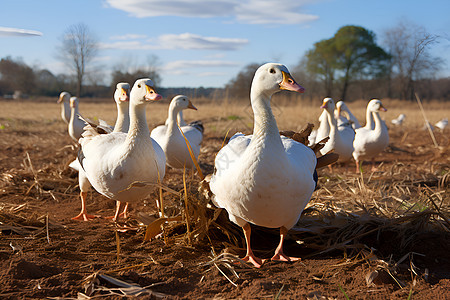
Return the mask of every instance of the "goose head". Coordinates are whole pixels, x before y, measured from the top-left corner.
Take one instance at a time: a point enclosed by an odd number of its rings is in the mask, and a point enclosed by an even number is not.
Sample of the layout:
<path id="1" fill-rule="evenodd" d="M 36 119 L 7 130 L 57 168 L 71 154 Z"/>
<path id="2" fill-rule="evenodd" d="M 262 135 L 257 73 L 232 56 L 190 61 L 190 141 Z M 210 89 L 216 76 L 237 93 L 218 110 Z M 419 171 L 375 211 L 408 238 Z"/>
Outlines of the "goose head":
<path id="1" fill-rule="evenodd" d="M 367 109 L 372 112 L 377 112 L 381 111 L 386 112 L 387 110 L 383 105 L 381 101 L 377 99 L 372 99 L 368 104 L 368 105 Z"/>
<path id="2" fill-rule="evenodd" d="M 69 101 L 69 100 L 71 96 L 68 92 L 61 92 L 58 100 L 57 103 L 61 103 L 64 102 Z"/>
<path id="3" fill-rule="evenodd" d="M 77 97 L 73 96 L 75 97 L 71 97 L 70 100 L 70 107 L 75 109 L 78 108 L 78 102 L 79 102 Z"/>
<path id="4" fill-rule="evenodd" d="M 192 109 L 197 110 L 197 109 L 188 98 L 187 96 L 183 95 L 176 95 L 172 100 L 170 104 L 170 108 L 168 109 L 172 110 L 177 113 L 182 110 L 187 109 Z"/>
<path id="5" fill-rule="evenodd" d="M 114 95 L 115 102 L 120 106 L 125 105 L 123 106 L 128 106 L 130 91 L 130 86 L 129 84 L 124 82 L 121 82 L 116 85 L 116 89 Z"/>
<path id="6" fill-rule="evenodd" d="M 328 98 L 324 98 L 323 101 L 322 106 L 319 108 L 322 108 L 326 110 L 332 115 L 335 108 L 334 100 L 332 98 L 326 97 Z"/>
<path id="7" fill-rule="evenodd" d="M 341 116 L 341 112 L 343 112 L 341 111 L 349 113 L 349 110 L 347 106 L 344 101 L 338 101 L 336 104 L 337 116 Z"/>
<path id="8" fill-rule="evenodd" d="M 149 102 L 153 102 L 162 99 L 162 96 L 155 92 L 153 81 L 149 78 L 140 79 L 136 80 L 130 93 L 130 99 L 131 103 L 137 106 L 145 104 Z"/>
<path id="9" fill-rule="evenodd" d="M 281 64 L 273 63 L 266 63 L 258 68 L 253 79 L 251 93 L 256 93 L 265 94 L 269 98 L 275 93 L 281 90 L 288 90 L 302 93 L 306 90 L 295 81 L 290 74 L 286 66 Z"/>

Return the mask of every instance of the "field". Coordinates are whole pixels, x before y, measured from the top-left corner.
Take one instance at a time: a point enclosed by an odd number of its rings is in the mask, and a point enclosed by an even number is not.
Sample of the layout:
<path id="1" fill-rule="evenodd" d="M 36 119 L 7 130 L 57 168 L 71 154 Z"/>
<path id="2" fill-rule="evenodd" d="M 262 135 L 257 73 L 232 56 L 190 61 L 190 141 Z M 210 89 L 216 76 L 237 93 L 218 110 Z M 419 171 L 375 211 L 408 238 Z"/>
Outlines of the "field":
<path id="1" fill-rule="evenodd" d="M 319 185 L 296 227 L 290 231 L 285 251 L 290 255 L 302 257 L 302 261 L 291 263 L 266 262 L 261 269 L 252 268 L 238 260 L 246 253 L 242 230 L 229 222 L 224 211 L 207 206 L 207 200 L 199 190 L 199 177 L 188 173 L 184 181 L 182 171 L 169 169 L 163 183 L 164 189 L 158 189 L 138 205 L 132 206 L 130 218 L 114 223 L 106 217 L 114 215 L 115 203 L 90 190 L 87 206 L 88 212 L 102 216 L 89 222 L 71 220 L 80 210 L 77 174 L 67 166 L 76 156 L 77 150 L 67 133 L 66 124 L 60 119 L 60 108 L 55 99 L 39 99 L 18 101 L 0 100 L 0 298 L 5 299 L 27 298 L 76 299 L 132 297 L 182 299 L 450 299 L 450 144 L 450 129 L 433 131 L 439 147 L 434 145 L 429 133 L 423 129 L 423 118 L 416 102 L 382 101 L 389 111 L 381 115 L 389 126 L 390 144 L 377 158 L 378 171 L 372 173 L 368 164 L 363 165 L 363 174 L 355 174 L 353 165 L 319 169 Z M 226 136 L 239 131 L 250 133 L 252 129 L 252 113 L 249 105 L 224 102 L 212 103 L 204 99 L 191 99 L 199 110 L 184 113 L 186 121 L 201 119 L 206 129 L 199 161 L 204 174 L 212 173 L 214 158 Z M 281 130 L 299 130 L 309 122 L 317 125 L 321 102 L 311 103 L 300 98 L 279 96 L 271 104 Z M 112 100 L 80 102 L 80 113 L 92 120 L 103 119 L 113 125 L 116 111 Z M 277 231 L 254 227 L 253 243 L 257 256 L 270 257 L 278 241 Z M 157 219 L 156 198 L 164 199 L 165 212 L 173 218 L 163 226 L 162 233 L 148 241 L 144 241 L 146 226 Z M 167 98 L 162 102 L 147 106 L 147 120 L 151 128 L 165 121 L 168 102 Z M 424 103 L 425 113 L 432 124 L 450 115 L 449 103 Z M 365 102 L 348 103 L 353 112 L 364 124 Z M 394 127 L 389 121 L 404 112 L 407 117 L 404 126 Z"/>

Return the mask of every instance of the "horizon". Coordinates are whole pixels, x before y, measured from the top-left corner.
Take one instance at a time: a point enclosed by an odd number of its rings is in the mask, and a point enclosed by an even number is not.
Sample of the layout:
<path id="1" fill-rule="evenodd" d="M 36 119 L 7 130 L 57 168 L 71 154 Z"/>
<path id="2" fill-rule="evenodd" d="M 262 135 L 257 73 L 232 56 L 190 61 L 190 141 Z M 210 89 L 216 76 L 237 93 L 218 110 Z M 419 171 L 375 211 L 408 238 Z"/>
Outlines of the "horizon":
<path id="1" fill-rule="evenodd" d="M 361 26 L 375 33 L 377 45 L 383 46 L 381 39 L 383 31 L 396 25 L 401 19 L 422 26 L 430 33 L 441 36 L 440 43 L 433 46 L 429 53 L 446 61 L 437 77 L 450 77 L 450 21 L 446 15 L 450 8 L 450 2 L 441 0 L 424 1 L 385 1 L 371 2 L 327 0 L 315 1 L 307 0 L 290 3 L 284 0 L 278 2 L 249 0 L 245 1 L 225 0 L 212 2 L 203 0 L 162 2 L 151 0 L 125 0 L 67 1 L 49 0 L 45 6 L 38 1 L 16 0 L 3 3 L 5 13 L 0 24 L 0 58 L 22 59 L 24 63 L 34 68 L 47 69 L 55 75 L 67 73 L 67 68 L 55 58 L 63 33 L 69 26 L 84 22 L 99 40 L 100 50 L 94 65 L 103 71 L 104 77 L 102 84 L 108 85 L 112 69 L 121 64 L 133 68 L 147 64 L 153 55 L 158 59 L 161 79 L 160 86 L 164 88 L 222 88 L 248 64 L 275 61 L 284 64 L 292 71 L 305 53 L 318 41 L 331 38 L 341 26 L 352 25 Z"/>

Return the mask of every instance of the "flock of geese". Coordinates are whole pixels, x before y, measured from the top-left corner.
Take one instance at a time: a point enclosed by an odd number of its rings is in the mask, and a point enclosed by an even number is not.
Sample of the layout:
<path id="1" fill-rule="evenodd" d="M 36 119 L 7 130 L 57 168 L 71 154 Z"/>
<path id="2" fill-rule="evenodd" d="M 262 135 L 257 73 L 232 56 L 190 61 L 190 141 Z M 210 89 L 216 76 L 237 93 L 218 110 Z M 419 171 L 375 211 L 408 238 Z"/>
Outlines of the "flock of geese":
<path id="1" fill-rule="evenodd" d="M 366 111 L 366 123 L 363 128 L 344 102 L 340 101 L 335 104 L 333 98 L 325 98 L 321 107 L 323 111 L 319 118 L 319 128 L 309 138 L 309 143 L 312 144 L 319 142 L 328 137 L 324 147 L 320 151 L 322 155 L 333 151 L 340 156 L 337 161 L 345 164 L 354 158 L 356 166 L 356 173 L 360 172 L 361 165 L 362 161 L 371 159 L 372 163 L 372 171 L 376 170 L 374 162 L 374 158 L 388 146 L 389 142 L 388 128 L 378 113 L 387 111 L 380 100 L 374 98 L 368 103 Z"/>
<path id="2" fill-rule="evenodd" d="M 386 111 L 379 99 L 372 100 L 368 103 L 366 124 L 363 128 L 343 102 L 334 103 L 333 99 L 325 98 L 322 105 L 323 112 L 319 119 L 320 125 L 314 136 L 304 143 L 281 135 L 271 108 L 271 96 L 281 90 L 303 93 L 304 89 L 294 80 L 285 66 L 277 63 L 268 63 L 259 67 L 254 76 L 251 86 L 250 100 L 254 115 L 254 125 L 253 134 L 236 133 L 216 155 L 214 172 L 209 178 L 209 186 L 213 195 L 212 202 L 218 207 L 226 209 L 231 221 L 242 227 L 245 236 L 247 252 L 243 259 L 260 268 L 265 261 L 253 253 L 250 242 L 251 224 L 280 229 L 280 241 L 271 260 L 280 261 L 294 261 L 300 258 L 287 256 L 283 251 L 283 242 L 288 230 L 296 224 L 316 187 L 318 178 L 316 169 L 335 162 L 338 156 L 325 164 L 323 159 L 333 152 L 339 154 L 339 160 L 345 162 L 354 157 L 358 170 L 360 161 L 371 159 L 387 146 L 389 138 L 386 126 L 379 116 L 379 111 Z M 184 121 L 182 113 L 185 109 L 197 109 L 187 97 L 183 95 L 175 96 L 170 103 L 166 123 L 150 131 L 146 118 L 146 105 L 162 98 L 155 90 L 151 79 L 138 79 L 131 89 L 128 83 L 118 83 L 114 95 L 117 107 L 117 121 L 113 128 L 102 122 L 98 125 L 85 120 L 78 112 L 78 100 L 65 92 L 61 93 L 59 101 L 62 105 L 62 118 L 68 123 L 69 135 L 80 144 L 78 158 L 70 165 L 78 171 L 82 211 L 73 219 L 89 220 L 95 217 L 86 213 L 86 193 L 90 186 L 109 199 L 118 201 L 114 221 L 126 213 L 127 204 L 140 201 L 153 191 L 156 185 L 164 180 L 167 166 L 178 169 L 195 167 L 187 143 L 197 160 L 203 136 L 203 126 L 199 121 L 188 124 Z M 317 155 L 314 145 L 321 142 L 323 147 Z"/>

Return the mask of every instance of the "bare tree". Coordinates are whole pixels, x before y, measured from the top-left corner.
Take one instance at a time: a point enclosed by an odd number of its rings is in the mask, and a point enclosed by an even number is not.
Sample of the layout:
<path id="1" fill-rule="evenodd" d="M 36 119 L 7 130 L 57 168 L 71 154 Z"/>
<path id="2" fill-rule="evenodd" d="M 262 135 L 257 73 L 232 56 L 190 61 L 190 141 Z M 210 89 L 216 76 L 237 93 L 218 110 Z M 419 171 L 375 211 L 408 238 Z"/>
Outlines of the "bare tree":
<path id="1" fill-rule="evenodd" d="M 98 52 L 98 44 L 97 40 L 90 31 L 86 24 L 80 23 L 81 24 L 72 25 L 66 29 L 61 40 L 61 44 L 58 55 L 58 58 L 65 63 L 71 70 L 75 74 L 77 83 L 76 88 L 76 95 L 80 96 L 82 91 L 83 81 L 87 72 L 87 68 L 88 66 L 96 56 Z"/>
<path id="2" fill-rule="evenodd" d="M 392 57 L 390 69 L 390 89 L 394 81 L 400 90 L 400 97 L 403 99 L 413 99 L 414 91 L 414 82 L 428 76 L 432 76 L 439 69 L 443 59 L 431 56 L 429 52 L 431 46 L 438 42 L 439 37 L 426 31 L 423 27 L 419 26 L 408 21 L 401 21 L 393 27 L 386 29 L 383 34 L 383 43 Z"/>
<path id="3" fill-rule="evenodd" d="M 111 87 L 114 88 L 118 82 L 127 82 L 132 85 L 137 79 L 146 77 L 147 78 L 151 78 L 157 88 L 161 83 L 161 78 L 159 68 L 160 63 L 158 57 L 154 55 L 148 55 L 146 63 L 142 63 L 143 60 L 131 56 L 120 58 L 120 62 L 113 66 L 111 77 L 112 78 Z"/>

